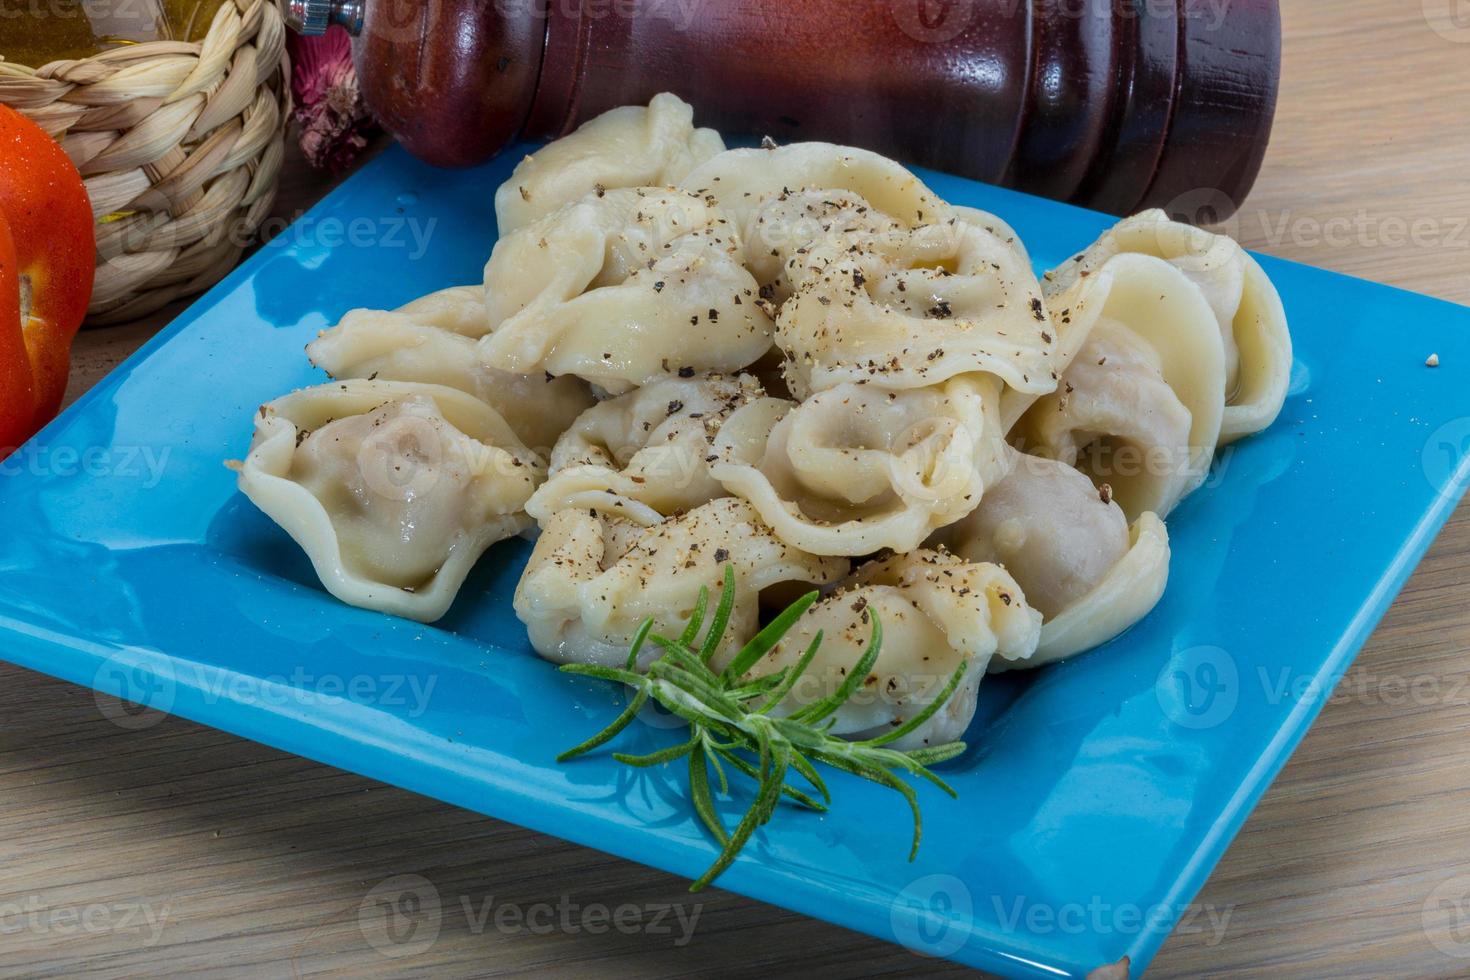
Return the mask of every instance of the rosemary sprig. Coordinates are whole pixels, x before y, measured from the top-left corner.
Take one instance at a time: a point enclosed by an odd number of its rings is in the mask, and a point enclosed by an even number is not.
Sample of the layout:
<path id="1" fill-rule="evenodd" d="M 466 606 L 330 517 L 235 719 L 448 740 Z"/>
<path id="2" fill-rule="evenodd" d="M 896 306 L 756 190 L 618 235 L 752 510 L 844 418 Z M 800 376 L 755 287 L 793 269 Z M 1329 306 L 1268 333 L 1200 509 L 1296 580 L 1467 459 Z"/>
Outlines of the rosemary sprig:
<path id="1" fill-rule="evenodd" d="M 564 762 L 607 744 L 629 725 L 651 699 L 689 724 L 688 740 L 645 756 L 614 753 L 615 760 L 634 767 L 658 766 L 688 757 L 690 799 L 698 817 L 722 848 L 718 858 L 689 889 L 698 892 L 726 870 L 757 829 L 769 822 L 783 798 L 816 812 L 826 812 L 832 798 L 814 763 L 820 763 L 886 786 L 902 795 L 912 811 L 914 827 L 909 859 L 916 857 L 923 831 L 916 792 L 899 774 L 926 779 L 954 798 L 955 790 L 927 768 L 963 753 L 966 744 L 957 742 L 906 752 L 886 746 L 918 728 L 943 707 L 962 681 L 968 664 L 961 664 L 938 697 L 904 724 L 869 740 L 849 741 L 830 734 L 834 715 L 867 679 L 881 651 L 882 630 L 876 610 L 870 608 L 873 629 L 869 644 L 835 692 L 782 718 L 772 714 L 812 663 L 823 639 L 820 630 L 795 664 L 751 681 L 744 676 L 781 641 L 819 596 L 814 591 L 798 599 L 746 644 L 721 672 L 710 665 L 728 626 L 735 599 L 735 579 L 727 564 L 721 596 L 700 642 L 708 606 L 708 589 L 702 589 L 689 621 L 676 640 L 652 632 L 651 618 L 635 634 L 624 668 L 574 664 L 561 667 L 565 672 L 622 683 L 634 690 L 632 701 L 607 728 L 557 757 Z M 726 766 L 756 782 L 755 798 L 733 830 L 727 830 L 714 807 L 714 783 L 722 795 L 730 792 Z M 642 674 L 635 669 L 640 655 L 648 643 L 663 651 Z M 786 781 L 793 770 L 808 787 L 800 790 Z"/>

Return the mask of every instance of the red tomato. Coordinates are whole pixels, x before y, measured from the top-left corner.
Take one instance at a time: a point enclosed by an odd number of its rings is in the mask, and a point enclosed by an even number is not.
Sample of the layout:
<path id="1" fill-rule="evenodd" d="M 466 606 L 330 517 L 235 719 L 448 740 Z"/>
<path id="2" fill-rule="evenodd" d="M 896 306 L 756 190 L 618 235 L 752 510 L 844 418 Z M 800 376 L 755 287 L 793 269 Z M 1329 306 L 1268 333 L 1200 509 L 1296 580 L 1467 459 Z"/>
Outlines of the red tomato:
<path id="1" fill-rule="evenodd" d="M 60 146 L 33 122 L 7 107 L 0 106 L 0 459 L 57 414 L 66 386 L 70 361 L 70 346 L 90 301 L 96 259 L 94 221 L 85 187 L 77 170 Z"/>

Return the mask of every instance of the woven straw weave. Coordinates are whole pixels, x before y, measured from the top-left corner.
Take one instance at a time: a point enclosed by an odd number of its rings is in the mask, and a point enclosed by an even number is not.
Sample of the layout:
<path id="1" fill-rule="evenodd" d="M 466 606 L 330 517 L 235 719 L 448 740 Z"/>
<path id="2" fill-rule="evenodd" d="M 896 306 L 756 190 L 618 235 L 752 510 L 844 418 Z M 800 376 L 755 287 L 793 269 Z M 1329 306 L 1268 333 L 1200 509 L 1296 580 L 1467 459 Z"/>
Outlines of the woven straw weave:
<path id="1" fill-rule="evenodd" d="M 225 0 L 200 42 L 159 41 L 120 46 L 86 59 L 54 61 L 37 70 L 0 61 L 0 102 L 25 113 L 61 142 L 83 176 L 96 218 L 98 263 L 88 321 L 102 323 L 132 319 L 215 283 L 234 266 L 272 205 L 283 153 L 283 130 L 291 108 L 285 48 L 285 30 L 276 0 Z"/>

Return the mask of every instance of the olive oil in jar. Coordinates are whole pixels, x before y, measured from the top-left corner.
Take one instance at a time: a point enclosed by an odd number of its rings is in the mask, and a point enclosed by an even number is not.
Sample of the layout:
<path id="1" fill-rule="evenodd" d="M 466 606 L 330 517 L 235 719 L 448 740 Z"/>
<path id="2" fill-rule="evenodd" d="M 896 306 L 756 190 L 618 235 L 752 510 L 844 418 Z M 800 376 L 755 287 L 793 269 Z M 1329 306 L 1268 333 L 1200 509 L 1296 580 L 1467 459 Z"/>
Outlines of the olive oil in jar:
<path id="1" fill-rule="evenodd" d="M 35 68 L 55 60 L 87 58 L 117 46 L 155 40 L 200 41 L 223 0 L 0 0 L 0 59 Z"/>

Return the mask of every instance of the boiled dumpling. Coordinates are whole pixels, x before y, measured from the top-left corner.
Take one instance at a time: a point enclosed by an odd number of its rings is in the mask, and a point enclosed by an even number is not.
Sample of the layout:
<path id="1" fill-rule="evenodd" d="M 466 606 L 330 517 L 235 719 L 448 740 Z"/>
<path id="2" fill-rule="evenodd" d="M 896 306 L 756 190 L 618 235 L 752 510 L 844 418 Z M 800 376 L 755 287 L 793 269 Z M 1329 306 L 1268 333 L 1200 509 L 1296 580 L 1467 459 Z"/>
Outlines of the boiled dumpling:
<path id="1" fill-rule="evenodd" d="M 738 408 L 764 394 L 753 377 L 744 376 L 689 379 L 663 378 L 636 390 L 602 402 L 583 413 L 557 443 L 551 457 L 549 478 L 528 503 L 526 511 L 542 523 L 566 508 L 594 508 L 643 525 L 657 524 L 665 517 L 728 494 L 710 474 L 711 440 L 723 421 Z"/>
<path id="2" fill-rule="evenodd" d="M 741 241 L 723 212 L 688 192 L 649 188 L 615 190 L 583 199 L 499 240 L 486 267 L 486 305 L 495 331 L 481 341 L 481 356 L 490 367 L 521 374 L 577 375 L 616 395 L 661 376 L 735 371 L 756 361 L 770 348 L 773 322 L 757 304 L 757 283 L 740 263 Z"/>
<path id="3" fill-rule="evenodd" d="M 522 444 L 497 412 L 471 395 L 442 386 L 380 381 L 346 381 L 296 391 L 262 407 L 250 453 L 239 467 L 239 488 L 306 551 L 325 587 L 344 602 L 428 622 L 442 617 L 472 566 L 490 545 L 531 526 L 522 509 L 545 472 L 543 461 Z"/>
<path id="4" fill-rule="evenodd" d="M 1154 209 L 1123 220 L 1081 254 L 1044 277 L 1048 296 L 1064 293 L 1086 276 L 1094 274 L 1114 256 L 1129 253 L 1148 254 L 1171 262 L 1202 290 L 1221 332 L 1224 353 L 1226 405 L 1220 436 L 1222 445 L 1271 425 L 1281 410 L 1290 378 L 1292 345 L 1280 296 L 1257 261 L 1231 238 L 1170 220 L 1165 212 Z"/>
<path id="5" fill-rule="evenodd" d="M 1055 331 L 1038 283 L 1023 253 L 987 225 L 982 212 L 966 212 L 950 221 L 913 230 L 894 248 L 847 249 L 839 242 L 824 249 L 828 257 L 778 311 L 776 343 L 787 355 L 786 375 L 792 391 L 802 395 L 847 382 L 870 382 L 895 389 L 933 385 L 961 373 L 990 372 L 1018 391 L 1039 395 L 1055 388 Z M 821 255 L 807 257 L 815 265 Z"/>
<path id="6" fill-rule="evenodd" d="M 417 323 L 442 329 L 473 339 L 478 339 L 490 331 L 491 326 L 484 302 L 484 286 L 480 283 L 476 284 L 444 288 L 420 297 L 398 308 L 395 312 Z"/>
<path id="7" fill-rule="evenodd" d="M 553 515 L 545 524 L 514 596 L 514 610 L 527 628 L 533 648 L 545 658 L 560 663 L 590 663 L 621 667 L 633 636 L 643 621 L 651 616 L 660 632 L 675 636 L 690 617 L 702 587 L 718 598 L 727 566 L 735 570 L 736 600 L 722 649 L 736 649 L 757 632 L 760 592 L 790 582 L 818 586 L 832 584 L 848 572 L 847 561 L 809 555 L 778 540 L 749 505 L 735 498 L 721 498 L 649 528 L 590 510 L 563 510 Z M 645 664 L 660 652 L 652 647 L 645 651 Z"/>
<path id="8" fill-rule="evenodd" d="M 863 197 L 846 190 L 810 189 L 798 191 L 785 190 L 760 205 L 745 232 L 745 264 L 762 284 L 762 296 L 779 306 L 799 287 L 833 263 L 860 253 L 871 253 L 878 260 L 900 258 L 910 263 L 928 260 L 944 262 L 948 233 L 959 234 L 967 225 L 983 228 L 1015 252 L 1022 265 L 1029 267 L 1029 258 L 1014 231 L 997 216 L 972 208 L 952 206 L 947 214 L 935 214 L 935 222 L 949 226 L 950 232 L 930 230 L 917 237 L 911 234 L 912 226 L 874 209 Z"/>
<path id="9" fill-rule="evenodd" d="M 1169 538 L 1165 524 L 1156 514 L 1144 513 L 1129 527 L 1129 549 L 1092 590 L 1043 625 L 1041 639 L 1035 657 L 1026 663 L 994 664 L 995 669 L 1041 666 L 1091 649 L 1115 637 L 1148 614 L 1161 598 L 1167 585 L 1170 556 Z"/>
<path id="10" fill-rule="evenodd" d="M 863 199 L 865 205 L 909 228 L 945 220 L 952 215 L 951 208 L 911 172 L 893 160 L 867 150 L 821 142 L 803 142 L 781 147 L 727 150 L 709 160 L 685 176 L 680 186 L 714 199 L 732 215 L 742 233 L 753 240 L 759 236 L 751 229 L 754 219 L 766 203 L 783 195 L 808 191 L 845 192 Z"/>
<path id="11" fill-rule="evenodd" d="M 495 206 L 500 235 L 506 235 L 599 188 L 612 189 L 677 183 L 694 167 L 724 151 L 723 139 L 713 130 L 693 127 L 693 108 L 673 94 L 661 92 L 646 106 L 628 106 L 611 109 L 521 161 L 496 194 Z"/>
<path id="12" fill-rule="evenodd" d="M 722 426 L 715 440 L 711 474 L 733 493 L 748 500 L 784 541 L 815 554 L 857 556 L 888 548 L 902 552 L 916 547 L 934 530 L 959 519 L 977 506 L 988 483 L 1003 474 L 1006 448 L 998 419 L 998 381 L 989 376 L 970 374 L 931 388 L 895 391 L 872 385 L 845 384 L 825 390 L 800 403 L 764 397 L 737 410 Z"/>
<path id="13" fill-rule="evenodd" d="M 848 191 L 829 189 L 784 191 L 763 201 L 744 231 L 746 265 L 762 285 L 762 299 L 777 305 L 785 302 L 800 285 L 823 269 L 836 256 L 859 250 L 879 250 L 885 254 L 897 250 L 907 238 L 909 226 L 871 206 L 863 197 Z"/>
<path id="14" fill-rule="evenodd" d="M 1185 487 L 1169 488 L 1175 481 L 1191 479 L 1190 443 L 1191 413 L 1165 379 L 1159 354 L 1148 342 L 1117 321 L 1104 318 L 1094 327 L 1056 392 L 1039 400 L 1012 435 L 1020 435 L 1023 447 L 1032 446 L 1052 457 L 1087 471 L 1135 507 L 1148 507 L 1134 498 L 1144 498 L 1158 508 L 1180 496 Z"/>
<path id="15" fill-rule="evenodd" d="M 1013 250 L 1027 267 L 1031 266 L 1031 259 L 1023 241 L 1011 225 L 999 216 L 992 213 L 968 206 L 952 205 L 953 216 L 964 224 L 982 228 L 998 238 L 1004 245 Z"/>
<path id="16" fill-rule="evenodd" d="M 477 396 L 499 412 L 525 444 L 544 456 L 579 414 L 594 404 L 593 396 L 586 383 L 574 377 L 516 374 L 483 366 L 476 342 L 469 335 L 440 324 L 458 319 L 467 326 L 471 318 L 458 316 L 462 303 L 472 303 L 484 320 L 483 287 L 460 287 L 432 294 L 395 311 L 352 310 L 306 348 L 309 360 L 335 378 L 365 378 L 443 384 Z"/>
<path id="17" fill-rule="evenodd" d="M 855 739 L 875 737 L 904 724 L 937 697 L 963 662 L 970 666 L 955 693 L 935 715 L 919 727 L 890 744 L 908 750 L 959 740 L 975 713 L 977 690 L 989 664 L 999 661 L 1024 663 L 1035 651 L 1042 626 L 1041 614 L 1030 608 L 1017 582 L 999 565 L 968 562 L 946 553 L 921 550 L 863 564 L 833 593 L 814 604 L 752 673 L 757 676 L 795 665 L 820 630 L 824 638 L 810 667 L 775 714 L 787 713 L 833 693 L 872 641 L 874 611 L 882 624 L 882 642 L 876 664 L 860 690 L 835 713 L 832 733 Z"/>
<path id="18" fill-rule="evenodd" d="M 745 263 L 763 287 L 763 298 L 779 306 L 799 285 L 840 254 L 876 249 L 887 254 L 902 247 L 911 228 L 953 220 L 955 212 L 903 166 L 869 151 L 823 143 L 801 143 L 779 148 L 727 151 L 690 175 L 683 185 L 720 203 L 736 219 L 745 243 Z"/>
<path id="19" fill-rule="evenodd" d="M 1059 389 L 1034 401 L 1008 435 L 1021 449 L 1075 465 L 1101 486 L 1105 483 L 1131 520 L 1149 511 L 1162 517 L 1203 482 L 1218 442 L 1223 407 L 1224 368 L 1220 335 L 1203 293 L 1176 268 L 1152 256 L 1129 254 L 1116 257 L 1052 302 L 1062 335 L 1057 358 L 1066 364 Z"/>
<path id="20" fill-rule="evenodd" d="M 967 561 L 1000 563 L 1015 577 L 1031 606 L 1045 617 L 1037 655 L 1013 666 L 1035 666 L 1061 659 L 1108 641 L 1151 611 L 1162 595 L 1167 581 L 1169 557 L 1168 537 L 1162 522 L 1152 513 L 1143 514 L 1130 527 L 1121 507 L 1103 495 L 1085 475 L 1059 461 L 1015 453 L 1009 474 L 987 491 L 978 508 L 962 521 L 938 533 L 931 543 L 944 545 Z"/>
<path id="21" fill-rule="evenodd" d="M 1012 460 L 1008 474 L 989 488 L 979 507 L 963 520 L 938 533 L 935 540 L 969 561 L 1002 563 L 1022 585 L 1030 604 L 1048 618 L 1054 617 L 1087 592 L 1121 559 L 1128 549 L 1128 521 L 1116 502 L 1104 498 L 1087 477 L 1064 463 L 1011 451 Z"/>

